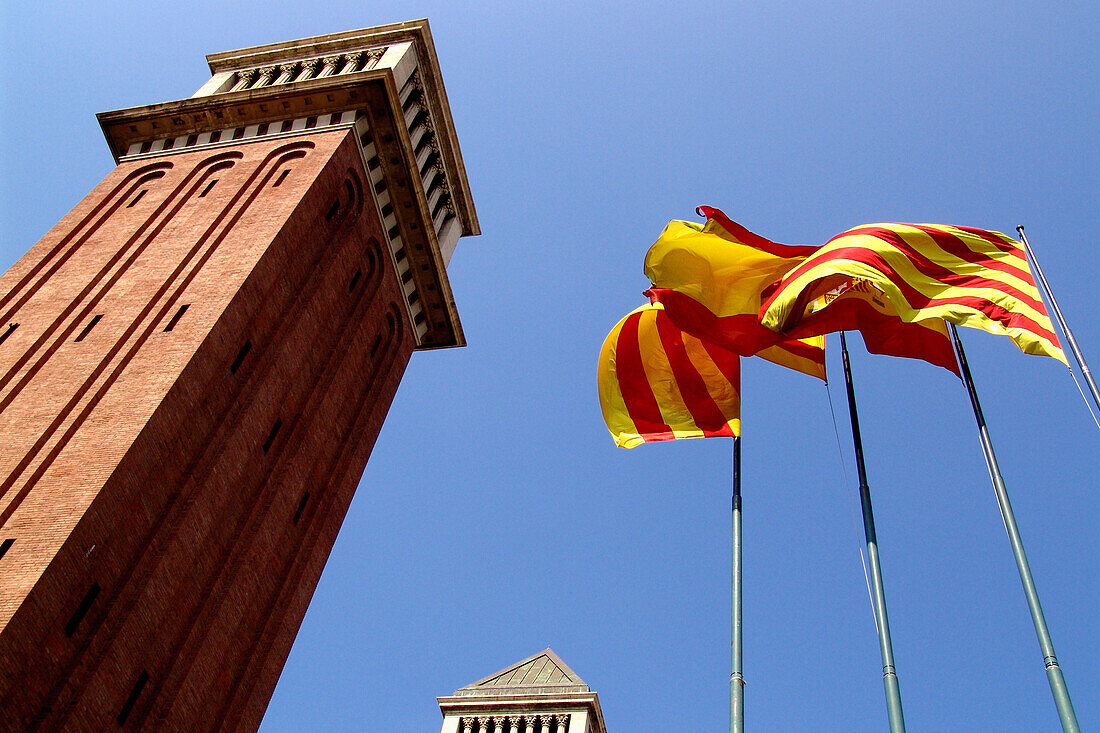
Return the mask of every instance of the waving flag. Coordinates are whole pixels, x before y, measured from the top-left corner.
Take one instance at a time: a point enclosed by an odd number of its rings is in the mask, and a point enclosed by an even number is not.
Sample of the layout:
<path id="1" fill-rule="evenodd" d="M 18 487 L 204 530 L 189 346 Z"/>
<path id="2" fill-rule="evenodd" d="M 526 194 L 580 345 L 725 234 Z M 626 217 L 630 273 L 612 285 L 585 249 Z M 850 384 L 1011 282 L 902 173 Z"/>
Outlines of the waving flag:
<path id="1" fill-rule="evenodd" d="M 1008 336 L 1026 353 L 1048 355 L 1065 363 L 1065 357 L 1034 282 L 1024 253 L 1016 241 L 1001 233 L 970 228 L 939 225 L 886 223 L 860 226 L 839 234 L 790 271 L 767 295 L 760 311 L 761 321 L 767 327 L 788 335 L 856 327 L 846 324 L 842 311 L 821 300 L 840 287 L 857 282 L 861 288 L 879 293 L 885 312 L 892 310 L 901 322 L 926 324 L 928 334 L 937 330 L 934 324 L 939 319 Z"/>
<path id="2" fill-rule="evenodd" d="M 617 445 L 628 448 L 648 442 L 690 438 L 736 436 L 740 434 L 739 357 L 735 354 L 682 332 L 674 325 L 661 304 L 652 302 L 637 309 L 619 321 L 607 337 L 601 350 L 598 369 L 598 389 L 604 419 Z"/>
<path id="3" fill-rule="evenodd" d="M 681 330 L 745 356 L 755 355 L 824 380 L 824 338 L 815 335 L 802 339 L 777 334 L 759 323 L 762 292 L 816 250 L 812 247 L 796 247 L 778 244 L 759 236 L 730 220 L 720 210 L 701 206 L 698 211 L 708 218 L 705 224 L 674 220 L 670 222 L 646 255 L 644 269 L 654 286 L 646 292 L 652 301 L 662 303 L 673 323 Z"/>

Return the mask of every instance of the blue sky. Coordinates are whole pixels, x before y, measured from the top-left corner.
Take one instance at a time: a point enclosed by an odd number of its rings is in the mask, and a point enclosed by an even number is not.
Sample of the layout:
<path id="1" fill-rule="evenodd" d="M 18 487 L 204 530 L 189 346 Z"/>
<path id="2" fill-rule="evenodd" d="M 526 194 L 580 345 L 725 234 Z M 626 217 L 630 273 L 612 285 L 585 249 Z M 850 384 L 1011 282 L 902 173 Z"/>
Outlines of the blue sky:
<path id="1" fill-rule="evenodd" d="M 113 167 L 94 113 L 188 96 L 208 78 L 205 53 L 421 17 L 429 17 L 484 235 L 461 241 L 449 273 L 469 346 L 414 355 L 260 730 L 431 731 L 441 722 L 435 698 L 549 646 L 599 693 L 610 731 L 724 730 L 728 714 L 730 442 L 712 439 L 617 450 L 600 421 L 594 364 L 602 338 L 618 318 L 643 301 L 642 257 L 665 223 L 707 203 L 776 242 L 812 244 L 869 221 L 928 221 L 1012 231 L 1023 222 L 1087 356 L 1100 360 L 1094 293 L 1099 207 L 1100 7 L 1090 3 L 452 3 L 80 4 L 45 2 L 3 8 L 0 263 L 6 269 Z M 1058 719 L 962 385 L 944 369 L 867 354 L 855 337 L 853 359 L 901 690 L 910 730 L 1055 731 Z M 750 730 L 884 730 L 880 658 L 858 550 L 862 542 L 837 347 L 831 340 L 829 360 L 843 462 L 824 385 L 754 359 L 743 364 L 746 714 Z M 1022 355 L 1005 339 L 966 329 L 963 335 L 1063 669 L 1084 730 L 1100 728 L 1100 548 L 1095 527 L 1098 431 L 1064 367 L 1049 359 Z"/>

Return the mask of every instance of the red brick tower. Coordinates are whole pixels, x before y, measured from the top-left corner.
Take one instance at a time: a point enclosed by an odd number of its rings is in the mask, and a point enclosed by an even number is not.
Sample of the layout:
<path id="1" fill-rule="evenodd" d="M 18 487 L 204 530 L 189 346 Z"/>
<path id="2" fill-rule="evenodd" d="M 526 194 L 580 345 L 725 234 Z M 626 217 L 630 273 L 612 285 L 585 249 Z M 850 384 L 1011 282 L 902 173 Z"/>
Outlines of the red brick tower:
<path id="1" fill-rule="evenodd" d="M 0 730 L 229 730 L 257 728 L 412 350 L 464 343 L 444 267 L 460 236 L 480 233 L 428 26 L 419 21 L 211 55 L 212 78 L 192 98 L 99 115 L 118 167 L 0 280 Z"/>

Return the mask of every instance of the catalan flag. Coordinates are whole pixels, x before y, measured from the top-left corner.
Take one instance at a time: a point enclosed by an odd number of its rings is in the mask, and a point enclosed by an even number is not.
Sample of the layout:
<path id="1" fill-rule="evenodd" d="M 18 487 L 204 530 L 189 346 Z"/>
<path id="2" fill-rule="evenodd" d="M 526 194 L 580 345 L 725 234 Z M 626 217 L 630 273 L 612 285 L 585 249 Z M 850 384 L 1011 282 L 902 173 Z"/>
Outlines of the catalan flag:
<path id="1" fill-rule="evenodd" d="M 736 436 L 740 434 L 739 356 L 676 329 L 660 302 L 641 306 L 619 321 L 607 337 L 601 350 L 598 369 L 598 389 L 604 419 L 617 445 L 628 449 L 647 442 L 706 437 Z"/>
<path id="2" fill-rule="evenodd" d="M 825 332 L 798 326 L 816 316 L 831 330 L 847 327 L 835 316 L 825 317 L 832 307 L 821 300 L 844 283 L 863 282 L 862 288 L 877 292 L 903 323 L 927 323 L 931 331 L 939 319 L 1008 336 L 1026 353 L 1046 355 L 1067 362 L 1040 297 L 1024 253 L 1017 242 L 1004 234 L 979 229 L 931 224 L 882 223 L 859 226 L 839 234 L 786 274 L 767 296 L 759 311 L 763 325 L 782 333 Z"/>
<path id="3" fill-rule="evenodd" d="M 802 339 L 779 335 L 760 324 L 759 315 L 763 291 L 779 280 L 782 275 L 805 260 L 816 248 L 780 245 L 753 233 L 729 219 L 720 211 L 711 207 L 700 207 L 699 212 L 708 218 L 705 224 L 675 220 L 670 222 L 646 255 L 644 269 L 654 286 L 645 292 L 653 301 L 662 303 L 672 321 L 679 329 L 744 356 L 755 355 L 824 380 L 824 338 L 816 335 Z"/>

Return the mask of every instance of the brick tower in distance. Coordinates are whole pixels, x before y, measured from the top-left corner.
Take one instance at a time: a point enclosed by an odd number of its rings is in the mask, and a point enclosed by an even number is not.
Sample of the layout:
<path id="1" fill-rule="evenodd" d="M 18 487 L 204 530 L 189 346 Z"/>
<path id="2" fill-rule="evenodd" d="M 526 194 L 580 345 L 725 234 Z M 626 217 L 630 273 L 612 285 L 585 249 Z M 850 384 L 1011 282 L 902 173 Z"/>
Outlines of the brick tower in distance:
<path id="1" fill-rule="evenodd" d="M 191 98 L 99 115 L 118 167 L 0 279 L 0 723 L 0 730 L 245 730 L 257 728 L 412 351 L 464 344 L 444 267 L 460 236 L 480 233 L 428 25 L 417 21 L 209 55 L 213 77 Z"/>

